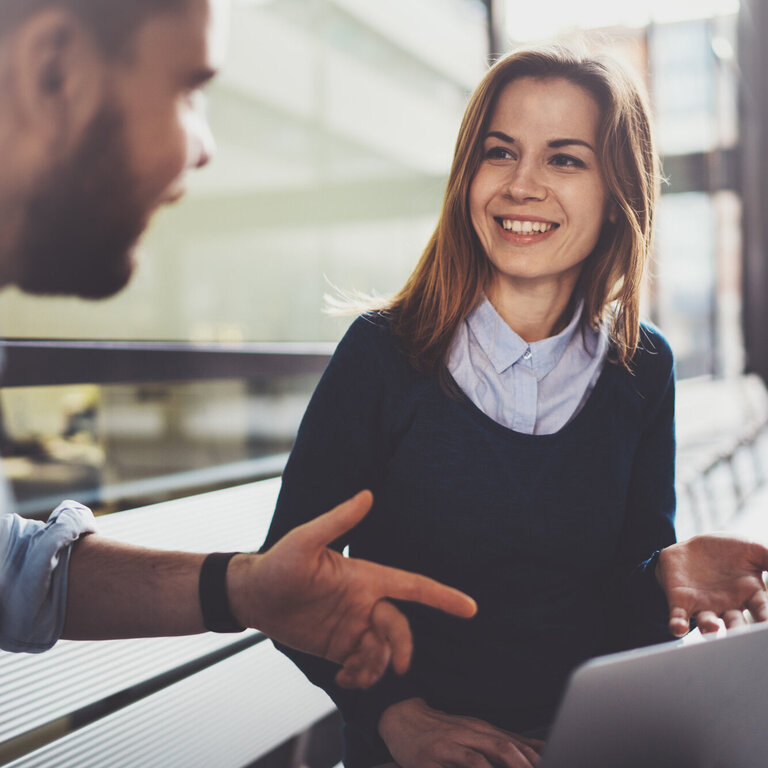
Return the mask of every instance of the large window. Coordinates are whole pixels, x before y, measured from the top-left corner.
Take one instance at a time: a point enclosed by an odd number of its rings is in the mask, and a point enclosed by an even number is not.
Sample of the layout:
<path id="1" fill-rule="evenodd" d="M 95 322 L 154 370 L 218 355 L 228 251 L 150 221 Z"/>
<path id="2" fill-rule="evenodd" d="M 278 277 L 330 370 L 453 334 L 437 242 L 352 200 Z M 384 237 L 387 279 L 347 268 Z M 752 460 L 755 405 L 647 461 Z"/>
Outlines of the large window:
<path id="1" fill-rule="evenodd" d="M 188 198 L 157 216 L 143 244 L 144 259 L 129 289 L 105 303 L 39 299 L 6 292 L 0 304 L 0 327 L 6 336 L 36 338 L 226 341 L 336 340 L 347 322 L 323 315 L 323 296 L 333 289 L 390 292 L 398 288 L 412 268 L 435 223 L 465 98 L 484 70 L 487 60 L 486 8 L 480 0 L 276 0 L 270 1 L 234 0 L 227 61 L 209 93 L 209 115 L 219 150 L 211 166 L 191 175 Z"/>
<path id="2" fill-rule="evenodd" d="M 744 366 L 744 344 L 742 326 L 742 301 L 741 202 L 737 168 L 739 137 L 738 110 L 739 76 L 736 61 L 738 0 L 639 0 L 629 5 L 592 0 L 579 4 L 555 1 L 522 13 L 518 3 L 506 2 L 507 16 L 504 28 L 508 45 L 559 40 L 615 56 L 633 69 L 646 84 L 655 121 L 655 132 L 665 174 L 655 236 L 654 251 L 644 298 L 645 315 L 660 325 L 675 350 L 679 378 L 705 375 L 726 376 L 742 373 Z"/>
<path id="3" fill-rule="evenodd" d="M 0 419 L 5 473 L 11 478 L 23 513 L 45 515 L 62 497 L 73 496 L 104 510 L 269 474 L 278 474 L 322 365 L 324 349 L 252 347 L 253 343 L 336 341 L 350 320 L 323 313 L 324 295 L 336 290 L 387 293 L 397 289 L 412 269 L 435 224 L 459 122 L 467 96 L 486 67 L 488 37 L 486 4 L 478 0 L 233 0 L 228 59 L 209 92 L 209 117 L 219 147 L 212 165 L 190 176 L 187 199 L 156 216 L 142 244 L 142 263 L 126 292 L 98 304 L 71 299 L 32 298 L 10 290 L 0 300 L 0 330 L 10 338 L 57 340 L 67 371 L 45 346 L 26 386 L 0 390 Z M 198 378 L 176 343 L 190 343 L 209 364 Z M 149 349 L 106 344 L 102 342 L 149 342 Z M 125 367 L 125 381 L 115 382 L 109 366 Z M 294 354 L 296 364 L 269 363 Z M 14 349 L 8 352 L 9 369 L 19 360 Z M 95 346 L 63 349 L 63 341 Z M 226 345 L 202 350 L 200 344 Z M 66 386 L 45 386 L 64 379 Z"/>

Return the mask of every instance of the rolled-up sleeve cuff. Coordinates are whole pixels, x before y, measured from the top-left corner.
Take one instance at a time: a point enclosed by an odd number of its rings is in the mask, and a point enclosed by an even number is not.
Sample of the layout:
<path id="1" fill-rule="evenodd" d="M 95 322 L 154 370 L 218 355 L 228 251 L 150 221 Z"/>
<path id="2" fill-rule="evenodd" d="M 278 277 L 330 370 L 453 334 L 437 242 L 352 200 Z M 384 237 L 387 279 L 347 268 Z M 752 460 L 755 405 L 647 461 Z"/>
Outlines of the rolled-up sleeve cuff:
<path id="1" fill-rule="evenodd" d="M 0 649 L 13 652 L 41 652 L 53 646 L 62 633 L 66 610 L 67 577 L 71 545 L 84 534 L 95 531 L 95 521 L 91 510 L 75 501 L 66 500 L 55 509 L 45 524 L 10 514 L 0 516 Z"/>

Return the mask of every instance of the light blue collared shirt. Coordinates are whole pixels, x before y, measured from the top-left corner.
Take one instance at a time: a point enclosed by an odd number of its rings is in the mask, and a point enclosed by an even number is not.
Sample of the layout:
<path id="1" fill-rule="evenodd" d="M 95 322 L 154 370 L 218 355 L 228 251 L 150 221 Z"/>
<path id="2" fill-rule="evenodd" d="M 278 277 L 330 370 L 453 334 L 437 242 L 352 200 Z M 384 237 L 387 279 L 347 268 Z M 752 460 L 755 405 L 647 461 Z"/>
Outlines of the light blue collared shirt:
<path id="1" fill-rule="evenodd" d="M 583 300 L 579 303 L 568 326 L 555 336 L 529 344 L 510 328 L 498 313 L 488 299 L 484 298 L 459 327 L 448 355 L 448 370 L 461 389 L 480 410 L 499 423 L 515 431 L 528 434 L 551 434 L 560 430 L 579 412 L 593 390 L 603 368 L 609 347 L 608 335 L 603 328 L 596 330 L 582 327 Z"/>
<path id="2" fill-rule="evenodd" d="M 68 568 L 71 545 L 84 534 L 95 531 L 95 519 L 90 509 L 74 501 L 63 501 L 53 512 L 46 523 L 22 518 L 13 512 L 15 506 L 8 483 L 0 470 L 0 649 L 13 652 L 40 652 L 48 649 L 56 643 L 62 633 L 65 619 Z M 3 350 L 0 346 L 0 373 L 3 367 Z"/>
<path id="3" fill-rule="evenodd" d="M 58 640 L 63 629 L 66 609 L 67 575 L 71 546 L 82 534 L 95 531 L 94 516 L 88 508 L 74 501 L 64 501 L 53 512 L 46 523 L 22 518 L 12 512 L 12 502 L 5 480 L 0 476 L 0 649 L 15 652 L 40 652 L 48 649 Z"/>

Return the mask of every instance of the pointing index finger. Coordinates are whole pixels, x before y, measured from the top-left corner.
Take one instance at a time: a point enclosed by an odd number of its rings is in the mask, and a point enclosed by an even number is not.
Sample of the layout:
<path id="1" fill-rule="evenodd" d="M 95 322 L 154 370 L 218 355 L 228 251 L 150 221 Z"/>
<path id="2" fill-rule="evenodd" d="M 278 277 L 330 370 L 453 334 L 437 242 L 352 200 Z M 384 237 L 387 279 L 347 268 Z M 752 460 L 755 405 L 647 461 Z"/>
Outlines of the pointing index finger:
<path id="1" fill-rule="evenodd" d="M 442 584 L 428 577 L 385 566 L 374 566 L 379 572 L 382 588 L 382 596 L 402 600 L 421 603 L 463 618 L 471 618 L 477 613 L 477 605 L 474 599 L 457 589 Z"/>

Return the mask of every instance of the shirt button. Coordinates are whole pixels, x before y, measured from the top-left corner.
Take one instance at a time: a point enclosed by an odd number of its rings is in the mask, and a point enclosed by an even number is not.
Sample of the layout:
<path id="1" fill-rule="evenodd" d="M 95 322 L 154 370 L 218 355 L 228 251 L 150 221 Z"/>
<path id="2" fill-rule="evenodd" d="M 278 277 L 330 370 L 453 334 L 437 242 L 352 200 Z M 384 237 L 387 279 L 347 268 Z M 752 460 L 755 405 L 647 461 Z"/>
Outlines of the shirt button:
<path id="1" fill-rule="evenodd" d="M 532 353 L 530 347 L 528 347 L 524 353 L 522 357 L 526 360 L 528 360 L 532 357 Z"/>

